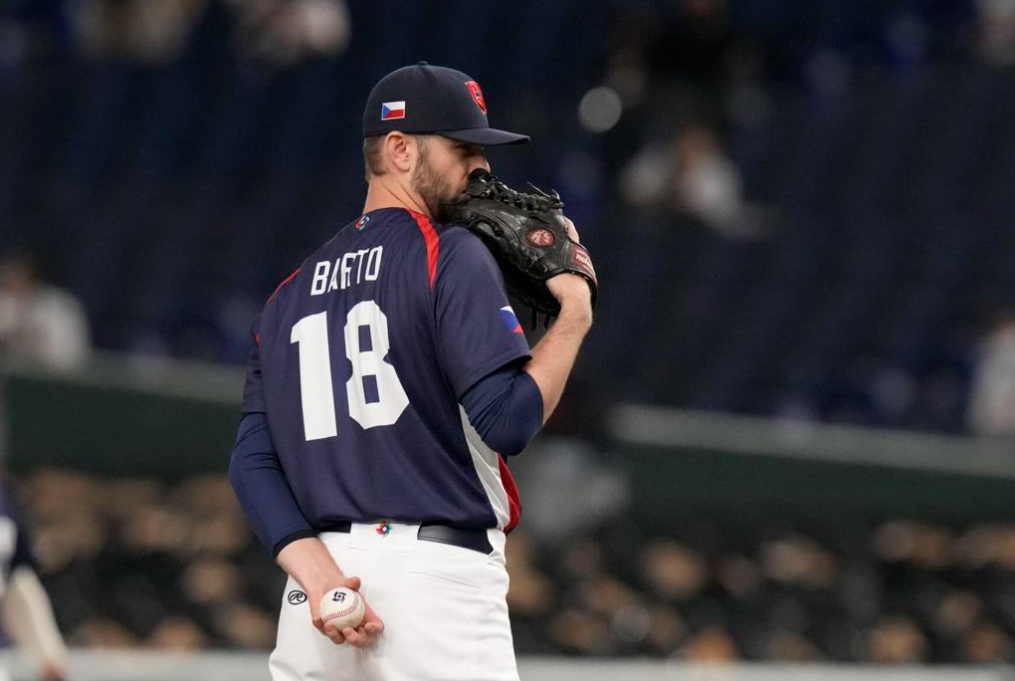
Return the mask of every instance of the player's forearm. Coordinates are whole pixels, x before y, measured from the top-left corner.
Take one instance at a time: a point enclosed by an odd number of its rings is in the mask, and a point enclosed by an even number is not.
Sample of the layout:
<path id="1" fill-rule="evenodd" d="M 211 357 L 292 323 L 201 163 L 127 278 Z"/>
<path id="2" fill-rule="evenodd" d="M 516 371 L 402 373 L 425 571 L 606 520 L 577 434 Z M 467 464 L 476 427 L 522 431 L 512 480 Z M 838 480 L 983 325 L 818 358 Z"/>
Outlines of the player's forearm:
<path id="1" fill-rule="evenodd" d="M 277 559 L 278 564 L 306 590 L 313 597 L 316 591 L 318 598 L 325 590 L 345 585 L 345 576 L 321 540 L 315 537 L 296 540 L 286 545 L 278 554 Z"/>
<path id="2" fill-rule="evenodd" d="M 532 358 L 524 368 L 538 386 L 543 399 L 543 424 L 549 419 L 558 404 L 582 343 L 591 326 L 592 314 L 587 300 L 564 301 L 560 314 L 552 327 L 532 351 Z"/>
<path id="3" fill-rule="evenodd" d="M 512 456 L 521 452 L 543 425 L 543 399 L 538 386 L 530 375 L 514 365 L 507 365 L 480 380 L 462 396 L 461 402 L 470 422 L 487 446 L 504 456 Z"/>
<path id="4" fill-rule="evenodd" d="M 312 527 L 303 515 L 286 478 L 272 440 L 266 415 L 258 412 L 246 413 L 241 420 L 229 467 L 229 478 L 237 497 L 257 536 L 267 550 L 274 556 L 288 543 L 296 539 L 315 535 Z"/>

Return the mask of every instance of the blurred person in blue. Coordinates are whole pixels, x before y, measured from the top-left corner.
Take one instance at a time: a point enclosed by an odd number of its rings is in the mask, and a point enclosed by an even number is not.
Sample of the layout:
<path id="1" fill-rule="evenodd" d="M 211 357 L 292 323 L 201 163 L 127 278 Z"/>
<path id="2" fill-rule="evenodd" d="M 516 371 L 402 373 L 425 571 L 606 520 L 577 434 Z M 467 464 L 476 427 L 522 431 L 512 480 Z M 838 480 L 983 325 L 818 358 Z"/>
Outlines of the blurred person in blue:
<path id="1" fill-rule="evenodd" d="M 59 681 L 65 678 L 66 649 L 54 617 L 50 600 L 37 575 L 36 564 L 30 546 L 30 537 L 21 508 L 8 481 L 0 476 L 0 608 L 4 630 L 18 647 L 27 652 L 39 666 L 41 677 L 49 681 Z M 8 671 L 0 666 L 0 681 L 9 681 Z"/>
<path id="2" fill-rule="evenodd" d="M 23 253 L 13 253 L 0 258 L 0 358 L 16 364 L 32 364 L 54 369 L 73 369 L 84 363 L 90 354 L 91 338 L 88 320 L 83 306 L 73 294 L 43 281 L 32 258 Z"/>

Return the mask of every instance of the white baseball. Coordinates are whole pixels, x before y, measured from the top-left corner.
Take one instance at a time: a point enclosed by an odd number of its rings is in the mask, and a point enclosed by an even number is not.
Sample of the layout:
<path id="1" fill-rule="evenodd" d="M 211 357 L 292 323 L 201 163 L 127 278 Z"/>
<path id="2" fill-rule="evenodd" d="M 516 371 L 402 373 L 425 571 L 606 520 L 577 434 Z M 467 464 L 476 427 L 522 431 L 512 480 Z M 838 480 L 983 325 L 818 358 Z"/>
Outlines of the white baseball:
<path id="1" fill-rule="evenodd" d="M 320 605 L 322 619 L 324 623 L 330 623 L 341 632 L 346 628 L 356 628 L 361 622 L 365 614 L 365 602 L 357 591 L 344 587 L 329 590 L 322 598 Z"/>

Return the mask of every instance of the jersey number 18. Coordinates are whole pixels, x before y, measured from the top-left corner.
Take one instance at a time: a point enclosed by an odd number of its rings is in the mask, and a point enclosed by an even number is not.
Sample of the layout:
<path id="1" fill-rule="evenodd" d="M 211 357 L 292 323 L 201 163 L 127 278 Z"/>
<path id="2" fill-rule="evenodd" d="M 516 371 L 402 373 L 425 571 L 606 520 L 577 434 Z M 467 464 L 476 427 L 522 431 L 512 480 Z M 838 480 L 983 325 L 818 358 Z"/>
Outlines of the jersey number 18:
<path id="1" fill-rule="evenodd" d="M 365 429 L 394 424 L 408 405 L 409 401 L 394 367 L 383 359 L 390 349 L 387 318 L 375 301 L 362 301 L 349 310 L 344 329 L 345 351 L 352 367 L 352 375 L 345 385 L 350 417 Z M 294 325 L 291 332 L 291 343 L 298 343 L 301 395 L 305 435 L 308 441 L 338 436 L 330 358 L 327 316 L 327 311 L 305 317 Z M 377 393 L 368 401 L 365 379 L 373 378 Z M 369 349 L 362 348 L 360 330 L 364 327 L 368 329 Z"/>

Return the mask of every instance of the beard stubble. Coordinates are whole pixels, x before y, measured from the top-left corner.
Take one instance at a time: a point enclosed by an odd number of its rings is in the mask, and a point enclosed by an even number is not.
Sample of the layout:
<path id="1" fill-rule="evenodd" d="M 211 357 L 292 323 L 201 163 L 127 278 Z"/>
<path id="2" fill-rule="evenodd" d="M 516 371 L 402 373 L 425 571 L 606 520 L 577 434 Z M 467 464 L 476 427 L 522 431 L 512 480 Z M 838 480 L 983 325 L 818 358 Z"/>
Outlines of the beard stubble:
<path id="1" fill-rule="evenodd" d="M 458 197 L 448 178 L 442 176 L 433 168 L 429 158 L 429 141 L 419 137 L 417 141 L 418 157 L 418 164 L 413 173 L 412 182 L 413 189 L 419 194 L 432 216 L 440 223 L 448 223 L 451 219 L 451 207 L 449 203 Z"/>

